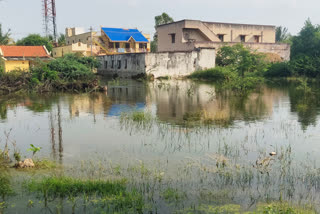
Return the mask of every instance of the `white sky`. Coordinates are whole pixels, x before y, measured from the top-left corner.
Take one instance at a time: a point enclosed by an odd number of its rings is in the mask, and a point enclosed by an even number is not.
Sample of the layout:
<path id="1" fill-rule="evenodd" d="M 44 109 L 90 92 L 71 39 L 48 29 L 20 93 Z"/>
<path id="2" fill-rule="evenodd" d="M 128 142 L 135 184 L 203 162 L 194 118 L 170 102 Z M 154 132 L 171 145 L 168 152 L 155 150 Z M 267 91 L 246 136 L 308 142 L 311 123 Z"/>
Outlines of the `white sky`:
<path id="1" fill-rule="evenodd" d="M 145 33 L 154 34 L 154 17 L 164 12 L 168 13 L 176 21 L 183 19 L 196 19 L 205 21 L 228 22 L 255 24 L 279 25 L 287 27 L 292 34 L 296 34 L 301 28 L 309 16 L 314 24 L 320 23 L 320 1 L 314 0 L 217 0 L 112 0 L 56 0 L 57 12 L 57 19 L 58 31 L 64 33 L 65 27 L 83 27 L 87 29 L 92 25 L 96 31 L 101 25 L 107 27 L 137 28 Z M 0 2 L 0 21 L 5 29 L 11 28 L 12 32 L 12 36 L 16 39 L 23 37 L 31 33 L 43 33 L 42 0 L 4 0 Z"/>

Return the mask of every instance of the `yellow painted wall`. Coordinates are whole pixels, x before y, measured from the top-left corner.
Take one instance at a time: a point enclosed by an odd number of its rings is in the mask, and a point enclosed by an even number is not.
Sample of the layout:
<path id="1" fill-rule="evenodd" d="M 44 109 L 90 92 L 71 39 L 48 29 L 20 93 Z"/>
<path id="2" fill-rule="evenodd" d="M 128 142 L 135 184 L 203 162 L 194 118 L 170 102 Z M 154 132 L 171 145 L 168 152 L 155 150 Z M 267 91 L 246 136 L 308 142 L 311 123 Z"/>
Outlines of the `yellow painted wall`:
<path id="1" fill-rule="evenodd" d="M 53 52 L 52 50 L 53 56 L 54 58 L 58 58 L 63 56 L 67 54 L 74 53 L 81 53 L 85 56 L 87 55 L 86 53 L 88 48 L 87 45 L 87 44 L 80 43 L 76 43 L 71 45 L 66 46 L 53 48 Z"/>
<path id="2" fill-rule="evenodd" d="M 25 60 L 26 61 L 5 61 L 5 72 L 9 72 L 15 70 L 29 70 L 29 61 Z"/>

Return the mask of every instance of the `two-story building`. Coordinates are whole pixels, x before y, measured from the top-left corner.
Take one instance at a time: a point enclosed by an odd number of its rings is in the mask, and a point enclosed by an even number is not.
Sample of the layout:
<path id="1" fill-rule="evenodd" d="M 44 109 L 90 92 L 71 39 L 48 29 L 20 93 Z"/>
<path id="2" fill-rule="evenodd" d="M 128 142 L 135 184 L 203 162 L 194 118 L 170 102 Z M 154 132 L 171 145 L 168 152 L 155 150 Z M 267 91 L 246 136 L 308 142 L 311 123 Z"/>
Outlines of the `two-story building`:
<path id="1" fill-rule="evenodd" d="M 112 28 L 101 28 L 101 35 L 100 40 L 101 38 L 102 42 L 108 50 L 109 53 L 139 53 L 150 52 L 150 35 L 146 34 L 142 34 L 138 29 L 132 29 Z"/>
<path id="2" fill-rule="evenodd" d="M 231 45 L 239 43 L 243 43 L 245 46 L 258 51 L 259 52 L 277 54 L 284 60 L 289 60 L 290 56 L 290 44 L 284 44 L 276 43 L 275 36 L 275 26 L 267 25 L 240 24 L 230 23 L 206 22 L 195 20 L 183 20 L 177 22 L 161 25 L 157 28 L 158 42 L 158 51 L 161 52 L 190 51 L 199 48 L 215 48 L 217 49 L 225 45 Z"/>
<path id="3" fill-rule="evenodd" d="M 143 34 L 137 29 L 110 28 L 105 28 L 101 27 L 101 32 L 87 32 L 82 28 L 66 28 L 66 46 L 57 47 L 53 49 L 53 57 L 61 57 L 66 54 L 73 53 L 78 53 L 84 56 L 88 56 L 107 55 L 129 53 L 135 53 L 150 52 L 150 34 Z"/>

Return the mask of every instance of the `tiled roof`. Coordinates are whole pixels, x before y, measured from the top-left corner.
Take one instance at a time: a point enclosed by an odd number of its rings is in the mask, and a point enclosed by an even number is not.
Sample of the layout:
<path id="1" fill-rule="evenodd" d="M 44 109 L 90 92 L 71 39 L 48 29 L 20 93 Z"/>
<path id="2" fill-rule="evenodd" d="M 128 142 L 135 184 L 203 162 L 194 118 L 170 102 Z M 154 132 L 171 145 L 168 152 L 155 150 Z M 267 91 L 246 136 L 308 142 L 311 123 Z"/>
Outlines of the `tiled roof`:
<path id="1" fill-rule="evenodd" d="M 46 57 L 48 58 L 50 57 L 46 49 L 42 46 L 0 46 L 0 53 L 2 53 L 4 58 L 11 57 L 37 57 L 42 58 Z"/>
<path id="2" fill-rule="evenodd" d="M 116 42 L 128 42 L 131 37 L 137 42 L 149 42 L 148 39 L 146 39 L 140 31 L 136 29 L 131 29 L 113 28 L 102 28 L 102 29 L 106 35 L 110 38 L 111 41 Z"/>

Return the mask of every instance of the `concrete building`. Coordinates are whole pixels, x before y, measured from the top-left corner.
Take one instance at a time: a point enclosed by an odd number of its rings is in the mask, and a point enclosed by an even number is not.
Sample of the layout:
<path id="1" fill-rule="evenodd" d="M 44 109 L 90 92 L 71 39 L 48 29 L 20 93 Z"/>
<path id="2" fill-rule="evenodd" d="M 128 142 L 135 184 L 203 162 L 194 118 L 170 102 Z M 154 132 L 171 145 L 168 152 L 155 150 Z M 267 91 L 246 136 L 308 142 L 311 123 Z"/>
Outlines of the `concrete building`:
<path id="1" fill-rule="evenodd" d="M 207 69 L 215 67 L 215 49 L 211 49 L 202 48 L 196 50 L 180 52 L 145 53 L 137 53 L 125 54 L 111 55 L 99 56 L 98 59 L 101 65 L 98 69 L 99 74 L 107 76 L 116 76 L 128 78 L 143 74 L 151 75 L 156 78 L 165 76 L 178 77 L 186 76 L 197 70 Z"/>
<path id="2" fill-rule="evenodd" d="M 79 43 L 76 43 L 69 45 L 58 47 L 53 48 L 52 54 L 54 58 L 62 57 L 66 54 L 75 53 L 79 54 L 83 56 L 91 56 L 91 54 L 94 56 L 98 55 L 100 51 L 100 49 L 99 47 L 94 45 L 92 47 L 92 51 L 90 45 L 88 48 L 88 45 L 81 42 L 77 42 Z"/>
<path id="3" fill-rule="evenodd" d="M 150 52 L 150 34 L 142 34 L 139 30 L 135 29 L 109 28 L 101 28 L 101 34 L 97 32 L 87 32 L 82 28 L 66 28 L 66 34 L 65 32 L 66 41 L 66 45 L 61 47 L 57 47 L 53 49 L 53 57 L 61 57 L 66 54 L 71 53 L 80 53 L 84 56 L 89 56 L 92 54 L 93 56 L 102 55 L 107 55 L 129 53 L 137 53 Z"/>
<path id="4" fill-rule="evenodd" d="M 108 50 L 109 53 L 139 53 L 150 52 L 150 35 L 146 34 L 142 34 L 139 30 L 135 29 L 108 28 L 101 28 L 101 32 L 100 43 L 104 45 L 104 48 Z"/>
<path id="5" fill-rule="evenodd" d="M 17 70 L 28 71 L 30 67 L 35 60 L 42 60 L 46 61 L 51 59 L 50 54 L 47 50 L 45 46 L 0 46 L 0 63 L 1 67 L 3 67 L 5 72 L 9 72 L 15 70 Z"/>
<path id="6" fill-rule="evenodd" d="M 161 25 L 157 28 L 158 42 L 158 51 L 160 52 L 189 51 L 198 48 L 215 48 L 217 49 L 224 45 L 234 45 L 232 44 L 242 43 L 246 46 L 259 52 L 268 53 L 273 53 L 279 55 L 284 60 L 290 60 L 290 44 L 284 44 L 276 43 L 275 38 L 275 26 L 267 25 L 236 24 L 230 23 L 205 22 L 194 20 L 183 20 L 177 22 Z"/>

